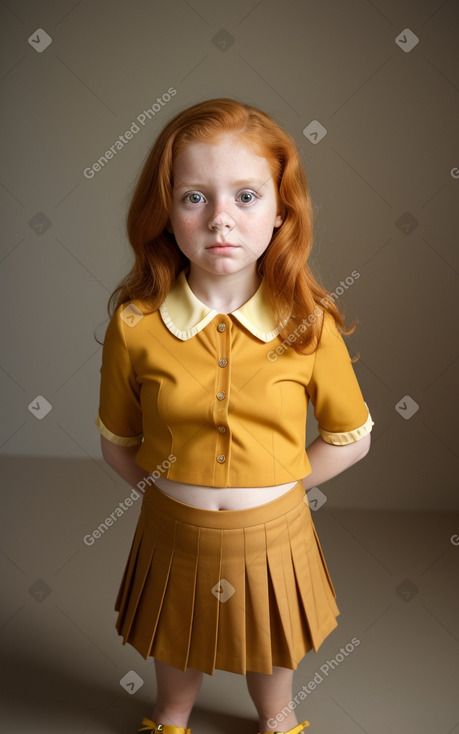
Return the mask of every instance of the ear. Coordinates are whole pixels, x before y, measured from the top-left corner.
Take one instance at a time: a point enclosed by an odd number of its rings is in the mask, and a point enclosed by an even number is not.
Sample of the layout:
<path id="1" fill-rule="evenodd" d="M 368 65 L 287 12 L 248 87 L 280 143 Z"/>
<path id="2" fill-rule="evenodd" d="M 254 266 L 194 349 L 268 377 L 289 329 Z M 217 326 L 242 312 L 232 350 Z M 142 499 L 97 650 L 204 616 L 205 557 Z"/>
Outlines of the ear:
<path id="1" fill-rule="evenodd" d="M 274 227 L 280 227 L 283 222 L 283 219 L 281 215 L 279 213 L 276 217 L 274 224 Z"/>

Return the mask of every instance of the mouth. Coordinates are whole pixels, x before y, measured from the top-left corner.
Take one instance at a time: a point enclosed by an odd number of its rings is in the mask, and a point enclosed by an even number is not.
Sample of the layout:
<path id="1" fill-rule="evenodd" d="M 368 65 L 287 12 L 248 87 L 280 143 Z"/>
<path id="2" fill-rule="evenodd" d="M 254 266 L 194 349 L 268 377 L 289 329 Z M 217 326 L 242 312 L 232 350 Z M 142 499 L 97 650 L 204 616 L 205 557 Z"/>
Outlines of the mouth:
<path id="1" fill-rule="evenodd" d="M 207 249 L 217 251 L 228 251 L 233 250 L 238 248 L 240 246 L 230 243 L 215 243 L 205 248 Z"/>

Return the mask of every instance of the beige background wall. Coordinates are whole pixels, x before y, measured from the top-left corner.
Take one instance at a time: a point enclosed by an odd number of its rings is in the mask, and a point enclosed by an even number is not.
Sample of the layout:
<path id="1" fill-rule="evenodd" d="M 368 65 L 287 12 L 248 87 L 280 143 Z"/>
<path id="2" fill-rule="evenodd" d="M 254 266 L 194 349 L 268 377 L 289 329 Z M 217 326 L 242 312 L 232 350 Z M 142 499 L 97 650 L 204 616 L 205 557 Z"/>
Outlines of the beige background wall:
<path id="1" fill-rule="evenodd" d="M 1 284 L 4 302 L 1 360 L 3 391 L 1 450 L 6 458 L 100 460 L 99 435 L 93 423 L 97 412 L 101 349 L 92 337 L 94 327 L 102 337 L 107 323 L 106 304 L 109 294 L 130 265 L 131 257 L 123 222 L 135 178 L 156 135 L 169 117 L 196 101 L 227 95 L 264 108 L 296 138 L 306 165 L 316 216 L 312 266 L 331 292 L 356 269 L 360 275 L 341 295 L 348 322 L 358 316 L 360 325 L 347 342 L 351 353 L 362 354 L 355 370 L 375 422 L 372 449 L 366 460 L 329 484 L 336 486 L 330 501 L 344 507 L 426 509 L 457 509 L 457 338 L 457 239 L 459 212 L 459 70 L 456 33 L 459 10 L 457 1 L 373 2 L 362 0 L 228 2 L 20 2 L 2 4 L 3 43 L 1 80 L 3 161 L 0 194 L 3 217 Z M 129 129 L 136 131 L 98 172 L 91 167 Z M 318 434 L 309 406 L 308 442 Z M 37 402 L 44 406 L 49 413 L 39 421 Z M 314 137 L 318 121 L 327 134 Z M 94 468 L 94 491 L 101 473 Z"/>
<path id="2" fill-rule="evenodd" d="M 92 423 L 97 412 L 100 350 L 91 333 L 96 326 L 102 336 L 107 323 L 106 300 L 132 261 L 123 223 L 134 181 L 151 144 L 165 122 L 179 110 L 208 97 L 231 96 L 265 109 L 296 138 L 306 164 L 316 216 L 313 268 L 332 292 L 355 269 L 361 276 L 341 295 L 349 324 L 356 315 L 361 322 L 347 346 L 362 355 L 356 371 L 375 422 L 371 455 L 338 480 L 332 501 L 346 507 L 444 509 L 457 507 L 456 383 L 459 186 L 459 70 L 456 35 L 459 7 L 457 0 L 402 2 L 356 0 L 231 2 L 29 2 L 17 0 L 2 5 L 3 44 L 1 81 L 3 161 L 0 194 L 3 217 L 1 286 L 3 295 L 2 346 L 3 415 L 0 448 L 6 457 L 72 458 L 83 461 L 100 458 L 99 435 Z M 84 174 L 133 123 L 140 129 L 91 179 Z M 142 125 L 137 118 L 172 86 L 176 94 Z M 28 407 L 41 394 L 53 408 L 39 421 Z M 407 395 L 419 408 L 408 420 L 396 409 Z M 317 120 L 327 131 L 316 143 L 302 131 L 315 129 Z M 314 420 L 308 420 L 308 442 L 317 435 Z M 43 34 L 44 30 L 53 40 L 38 53 Z"/>
<path id="3" fill-rule="evenodd" d="M 170 116 L 199 100 L 226 95 L 261 106 L 291 132 L 303 152 L 316 214 L 314 268 L 331 291 L 355 269 L 361 276 L 341 296 L 349 322 L 357 315 L 361 324 L 348 342 L 350 351 L 362 353 L 356 371 L 375 422 L 371 455 L 348 475 L 352 486 L 339 492 L 339 505 L 394 508 L 451 508 L 459 505 L 452 480 L 456 471 L 456 306 L 459 173 L 459 72 L 456 31 L 459 9 L 457 1 L 376 2 L 354 1 L 224 2 L 20 2 L 1 6 L 3 30 L 2 76 L 0 89 L 3 111 L 1 206 L 4 214 L 1 281 L 6 318 L 2 322 L 3 418 L 1 430 L 2 453 L 7 456 L 66 457 L 83 460 L 100 457 L 99 436 L 92 424 L 97 410 L 100 348 L 92 338 L 93 327 L 105 331 L 107 297 L 131 262 L 123 219 L 135 177 L 154 138 Z M 84 174 L 133 123 L 140 129 L 91 179 Z M 154 116 L 137 118 L 171 87 L 177 92 Z M 41 394 L 53 408 L 39 421 L 27 406 Z M 408 421 L 396 408 L 406 395 L 420 407 Z M 316 119 L 328 132 L 317 143 L 302 132 Z M 36 29 L 45 30 L 53 41 L 40 53 Z M 308 440 L 316 435 L 314 420 L 308 423 Z M 410 52 L 412 33 L 420 39 Z"/>

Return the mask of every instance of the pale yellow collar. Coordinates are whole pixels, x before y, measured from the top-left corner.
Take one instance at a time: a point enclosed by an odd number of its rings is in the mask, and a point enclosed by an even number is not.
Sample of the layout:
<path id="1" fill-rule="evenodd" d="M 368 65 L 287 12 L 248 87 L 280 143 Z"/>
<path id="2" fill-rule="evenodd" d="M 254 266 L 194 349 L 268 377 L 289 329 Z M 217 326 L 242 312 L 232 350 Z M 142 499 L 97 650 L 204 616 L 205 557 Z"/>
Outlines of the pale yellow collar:
<path id="1" fill-rule="evenodd" d="M 185 270 L 182 270 L 172 285 L 167 297 L 159 309 L 162 320 L 171 333 L 182 340 L 188 340 L 202 330 L 219 312 L 211 309 L 199 300 L 190 288 L 186 277 Z M 238 309 L 231 313 L 246 329 L 263 342 L 268 342 L 274 339 L 279 333 L 279 328 L 276 324 L 274 316 L 270 306 L 264 280 L 263 280 L 253 296 Z"/>

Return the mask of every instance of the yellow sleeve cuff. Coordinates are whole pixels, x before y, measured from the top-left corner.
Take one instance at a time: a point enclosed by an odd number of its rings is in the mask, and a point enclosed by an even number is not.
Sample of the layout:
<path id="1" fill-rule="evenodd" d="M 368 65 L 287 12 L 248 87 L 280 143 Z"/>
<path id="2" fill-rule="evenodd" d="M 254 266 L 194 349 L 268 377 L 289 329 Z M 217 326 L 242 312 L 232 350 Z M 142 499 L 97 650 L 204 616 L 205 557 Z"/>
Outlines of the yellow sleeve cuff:
<path id="1" fill-rule="evenodd" d="M 143 439 L 143 433 L 133 437 L 125 437 L 119 436 L 110 431 L 104 424 L 101 419 L 99 413 L 98 414 L 95 423 L 96 426 L 102 435 L 107 439 L 113 443 L 123 446 L 129 446 L 140 445 Z"/>
<path id="2" fill-rule="evenodd" d="M 368 417 L 363 425 L 350 431 L 342 432 L 330 432 L 318 426 L 318 430 L 321 437 L 328 443 L 335 445 L 346 445 L 357 441 L 370 433 L 374 424 L 370 412 L 366 403 L 365 404 L 368 410 Z"/>

